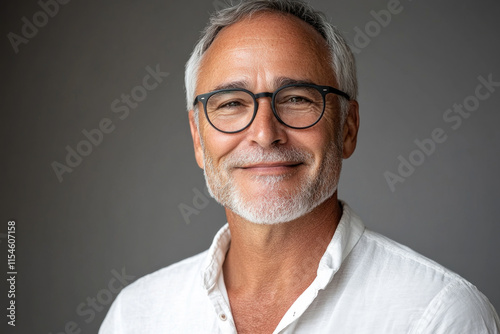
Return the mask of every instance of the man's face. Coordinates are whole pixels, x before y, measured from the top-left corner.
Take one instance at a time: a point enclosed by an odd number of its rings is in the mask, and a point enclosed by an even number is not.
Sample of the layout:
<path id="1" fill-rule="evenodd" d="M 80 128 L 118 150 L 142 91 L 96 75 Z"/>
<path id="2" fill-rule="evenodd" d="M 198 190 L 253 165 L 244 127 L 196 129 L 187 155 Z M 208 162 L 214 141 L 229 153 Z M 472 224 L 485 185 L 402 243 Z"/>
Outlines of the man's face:
<path id="1" fill-rule="evenodd" d="M 201 111 L 203 107 L 199 104 L 199 131 L 195 128 L 192 110 L 189 114 L 197 161 L 204 170 L 208 187 L 213 197 L 228 209 L 246 219 L 256 223 L 275 223 L 293 220 L 309 212 L 335 193 L 341 168 L 343 136 L 337 97 L 328 93 L 325 113 L 320 122 L 310 128 L 300 130 L 289 128 L 279 122 L 272 113 L 270 98 L 259 98 L 257 116 L 250 126 L 239 133 L 229 134 L 219 132 L 210 125 Z M 337 87 L 334 74 L 329 65 L 330 56 L 325 41 L 313 28 L 295 17 L 267 13 L 254 16 L 223 29 L 206 52 L 201 64 L 197 85 L 196 95 L 227 87 L 245 88 L 255 93 L 274 91 L 289 79 Z"/>

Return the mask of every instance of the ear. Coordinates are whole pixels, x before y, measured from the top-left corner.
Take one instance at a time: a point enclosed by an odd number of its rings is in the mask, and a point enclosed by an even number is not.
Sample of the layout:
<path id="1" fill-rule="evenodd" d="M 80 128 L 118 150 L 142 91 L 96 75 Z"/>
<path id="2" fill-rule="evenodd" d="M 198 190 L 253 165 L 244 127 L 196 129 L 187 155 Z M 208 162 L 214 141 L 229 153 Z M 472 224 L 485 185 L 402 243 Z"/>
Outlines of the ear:
<path id="1" fill-rule="evenodd" d="M 357 101 L 351 100 L 349 105 L 349 109 L 344 123 L 343 134 L 343 158 L 346 159 L 350 157 L 353 153 L 356 147 L 358 130 L 359 130 L 359 105 Z"/>
<path id="2" fill-rule="evenodd" d="M 190 129 L 193 140 L 195 157 L 198 165 L 199 165 L 199 167 L 203 169 L 204 167 L 203 151 L 200 138 L 200 135 L 196 125 L 194 111 L 190 109 L 189 114 L 189 119 Z"/>

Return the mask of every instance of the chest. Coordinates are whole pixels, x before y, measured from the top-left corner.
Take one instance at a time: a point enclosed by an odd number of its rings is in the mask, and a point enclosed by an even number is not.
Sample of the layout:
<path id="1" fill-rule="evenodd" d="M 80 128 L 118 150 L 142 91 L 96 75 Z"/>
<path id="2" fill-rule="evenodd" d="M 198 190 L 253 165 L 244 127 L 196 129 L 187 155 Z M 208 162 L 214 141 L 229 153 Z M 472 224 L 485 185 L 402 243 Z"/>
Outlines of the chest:
<path id="1" fill-rule="evenodd" d="M 286 311 L 285 307 L 278 305 L 271 305 L 264 303 L 258 303 L 254 302 L 250 303 L 236 302 L 231 305 L 234 321 L 239 334 L 250 333 L 272 333 L 279 323 Z"/>
<path id="2" fill-rule="evenodd" d="M 298 296 L 293 295 L 279 298 L 266 298 L 265 296 L 261 296 L 250 298 L 244 298 L 230 297 L 231 310 L 238 334 L 252 333 L 253 334 L 268 334 L 273 333 L 283 317 L 294 302 Z"/>

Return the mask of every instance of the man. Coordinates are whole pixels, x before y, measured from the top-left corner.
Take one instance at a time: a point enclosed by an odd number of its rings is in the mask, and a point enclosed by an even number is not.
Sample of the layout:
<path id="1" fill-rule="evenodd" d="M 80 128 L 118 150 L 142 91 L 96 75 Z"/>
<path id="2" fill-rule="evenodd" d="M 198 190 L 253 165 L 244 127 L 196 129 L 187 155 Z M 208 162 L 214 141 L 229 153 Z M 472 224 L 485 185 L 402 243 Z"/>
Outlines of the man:
<path id="1" fill-rule="evenodd" d="M 189 118 L 197 163 L 203 168 L 210 194 L 225 207 L 228 224 L 218 231 L 210 250 L 142 278 L 122 291 L 114 303 L 99 333 L 437 333 L 498 333 L 500 323 L 493 307 L 476 288 L 459 276 L 403 246 L 368 230 L 347 204 L 337 199 L 337 188 L 342 160 L 349 157 L 355 150 L 359 120 L 354 59 L 344 39 L 323 17 L 302 2 L 281 0 L 265 1 L 247 1 L 215 14 L 196 47 L 186 67 L 186 84 Z"/>

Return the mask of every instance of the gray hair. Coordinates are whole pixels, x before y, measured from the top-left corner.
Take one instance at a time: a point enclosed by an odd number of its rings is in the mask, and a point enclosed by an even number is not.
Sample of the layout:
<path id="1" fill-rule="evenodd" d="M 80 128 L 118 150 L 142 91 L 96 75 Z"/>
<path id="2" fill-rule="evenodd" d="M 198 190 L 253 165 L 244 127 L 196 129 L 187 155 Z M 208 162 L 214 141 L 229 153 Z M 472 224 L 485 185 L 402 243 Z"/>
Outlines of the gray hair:
<path id="1" fill-rule="evenodd" d="M 339 89 L 345 92 L 354 100 L 357 96 L 357 84 L 355 62 L 352 52 L 338 29 L 330 24 L 322 13 L 315 10 L 308 4 L 299 0 L 243 0 L 241 3 L 218 11 L 211 15 L 209 24 L 205 28 L 186 65 L 185 76 L 187 110 L 191 110 L 193 106 L 200 64 L 204 54 L 210 46 L 221 29 L 237 22 L 258 12 L 275 12 L 293 15 L 309 24 L 320 33 L 327 43 L 331 54 L 331 66 L 335 73 Z M 345 119 L 349 104 L 347 100 L 340 98 L 341 120 Z M 195 108 L 195 118 L 197 122 L 198 108 Z"/>

